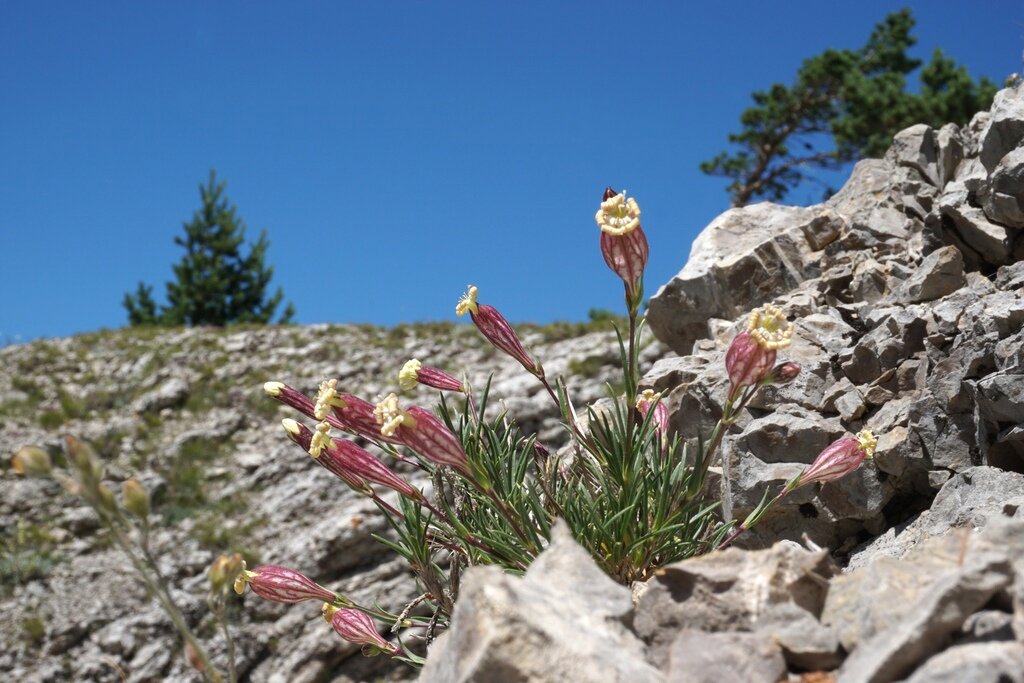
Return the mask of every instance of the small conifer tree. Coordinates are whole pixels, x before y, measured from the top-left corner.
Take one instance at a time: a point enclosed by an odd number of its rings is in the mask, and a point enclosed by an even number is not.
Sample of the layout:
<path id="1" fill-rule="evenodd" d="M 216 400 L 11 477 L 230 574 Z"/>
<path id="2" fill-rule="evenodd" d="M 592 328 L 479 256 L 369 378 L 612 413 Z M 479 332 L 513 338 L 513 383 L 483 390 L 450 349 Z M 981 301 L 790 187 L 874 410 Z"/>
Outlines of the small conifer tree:
<path id="1" fill-rule="evenodd" d="M 269 297 L 267 291 L 274 269 L 264 264 L 269 242 L 264 230 L 246 254 L 241 253 L 245 238 L 245 224 L 224 193 L 226 182 L 217 180 L 215 172 L 211 170 L 208 182 L 200 185 L 201 206 L 184 226 L 184 236 L 175 237 L 175 243 L 185 249 L 185 255 L 173 268 L 176 280 L 166 284 L 167 304 L 158 310 L 152 295 L 152 287 L 140 282 L 135 293 L 126 293 L 123 302 L 131 325 L 224 325 L 232 323 L 270 323 L 283 298 L 283 291 L 279 288 Z M 277 322 L 288 323 L 294 315 L 294 307 L 289 302 Z"/>
<path id="2" fill-rule="evenodd" d="M 815 170 L 834 170 L 860 158 L 882 156 L 898 131 L 921 122 L 937 128 L 947 123 L 966 124 L 974 113 L 989 107 L 996 91 L 995 83 L 983 77 L 975 81 L 963 67 L 937 49 L 920 73 L 921 88 L 916 94 L 907 90 L 907 77 L 923 64 L 906 53 L 917 41 L 910 33 L 915 22 L 908 8 L 889 15 L 875 27 L 865 46 L 859 49 L 830 49 L 803 62 L 792 85 L 775 84 L 768 90 L 753 93 L 754 105 L 741 114 L 742 131 L 728 135 L 732 148 L 699 165 L 704 173 L 731 179 L 727 188 L 734 208 L 759 200 L 779 201 L 803 182 L 818 182 Z"/>

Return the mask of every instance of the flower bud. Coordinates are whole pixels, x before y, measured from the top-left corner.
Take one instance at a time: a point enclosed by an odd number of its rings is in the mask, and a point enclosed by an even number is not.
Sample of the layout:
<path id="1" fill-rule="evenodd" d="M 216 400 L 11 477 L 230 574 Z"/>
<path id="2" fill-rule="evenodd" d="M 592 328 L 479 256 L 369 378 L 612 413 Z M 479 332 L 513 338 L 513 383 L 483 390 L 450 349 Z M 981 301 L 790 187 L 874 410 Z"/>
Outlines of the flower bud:
<path id="1" fill-rule="evenodd" d="M 253 593 L 267 600 L 284 603 L 294 603 L 310 600 L 333 602 L 337 599 L 337 595 L 297 571 L 277 565 L 266 565 L 248 571 L 243 560 L 241 570 L 234 582 L 234 591 L 240 595 L 244 592 L 247 585 L 252 589 Z"/>
<path id="2" fill-rule="evenodd" d="M 801 371 L 801 367 L 797 363 L 791 362 L 785 362 L 777 365 L 773 368 L 767 379 L 768 383 L 779 385 L 788 383 L 792 381 L 798 376 Z"/>
<path id="3" fill-rule="evenodd" d="M 441 390 L 464 392 L 463 384 L 455 378 L 441 370 L 427 366 L 423 366 L 419 360 L 411 359 L 404 365 L 399 374 L 399 385 L 402 390 L 412 390 L 418 383 Z"/>
<path id="4" fill-rule="evenodd" d="M 459 301 L 456 307 L 456 315 L 461 316 L 469 312 L 473 322 L 484 337 L 494 346 L 521 363 L 527 371 L 539 377 L 543 375 L 541 367 L 524 348 L 513 328 L 497 309 L 491 306 L 477 303 L 478 290 L 475 286 L 469 285 L 467 292 Z"/>
<path id="5" fill-rule="evenodd" d="M 122 482 L 122 498 L 124 508 L 140 519 L 145 520 L 148 516 L 150 512 L 150 498 L 146 490 L 141 483 L 134 479 L 130 479 Z"/>
<path id="6" fill-rule="evenodd" d="M 399 647 L 385 640 L 379 633 L 371 618 L 363 612 L 355 609 L 345 608 L 336 608 L 329 604 L 325 604 L 322 611 L 325 618 L 336 632 L 346 641 L 366 646 L 393 655 L 399 653 Z"/>
<path id="7" fill-rule="evenodd" d="M 236 553 L 230 556 L 222 555 L 215 559 L 211 565 L 208 573 L 211 585 L 211 589 L 215 592 L 219 592 L 234 582 L 238 575 L 242 570 L 244 563 L 240 554 Z"/>
<path id="8" fill-rule="evenodd" d="M 817 482 L 825 483 L 839 479 L 858 468 L 865 458 L 872 458 L 877 446 L 877 440 L 869 430 L 860 431 L 855 437 L 844 437 L 836 441 L 824 449 L 810 466 L 801 473 L 793 486 L 795 488 Z"/>
<path id="9" fill-rule="evenodd" d="M 47 476 L 51 473 L 52 467 L 50 458 L 46 451 L 38 447 L 32 446 L 24 446 L 16 452 L 11 461 L 11 467 L 17 474 L 24 475 Z"/>
<path id="10" fill-rule="evenodd" d="M 102 468 L 92 448 L 86 443 L 68 434 L 65 438 L 65 448 L 69 462 L 77 468 L 83 478 L 98 481 L 102 475 Z"/>

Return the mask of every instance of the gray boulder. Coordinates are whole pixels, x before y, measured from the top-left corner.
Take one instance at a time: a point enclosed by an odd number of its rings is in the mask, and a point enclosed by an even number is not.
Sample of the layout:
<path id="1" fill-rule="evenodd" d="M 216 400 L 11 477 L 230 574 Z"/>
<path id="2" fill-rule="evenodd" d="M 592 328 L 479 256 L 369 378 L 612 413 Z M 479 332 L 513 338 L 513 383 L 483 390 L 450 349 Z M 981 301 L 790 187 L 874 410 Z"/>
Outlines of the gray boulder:
<path id="1" fill-rule="evenodd" d="M 1024 87 L 1010 87 L 999 91 L 996 95 L 989 113 L 987 124 L 981 134 L 980 159 L 986 169 L 991 173 L 1007 153 L 1019 147 L 1024 139 Z"/>
<path id="2" fill-rule="evenodd" d="M 611 580 L 594 563 L 587 552 L 574 541 L 567 526 L 559 522 L 553 530 L 552 545 L 536 559 L 521 579 L 506 574 L 496 566 L 472 567 L 464 575 L 449 630 L 434 643 L 419 680 L 426 683 L 458 682 L 503 683 L 527 681 L 559 683 L 570 680 L 584 682 L 660 682 L 664 676 L 645 661 L 643 644 L 622 624 L 632 609 L 630 591 Z"/>
<path id="3" fill-rule="evenodd" d="M 823 248 L 838 237 L 844 226 L 843 218 L 823 205 L 807 209 L 763 203 L 727 211 L 705 228 L 696 239 L 685 267 L 651 298 L 648 313 L 648 323 L 657 337 L 679 354 L 691 353 L 694 342 L 708 336 L 708 318 L 731 319 L 818 274 L 818 262 Z"/>
<path id="4" fill-rule="evenodd" d="M 758 623 L 777 605 L 791 604 L 816 618 L 824 603 L 828 578 L 835 570 L 825 551 L 811 552 L 794 543 L 783 541 L 766 550 L 748 551 L 732 548 L 676 563 L 665 568 L 648 582 L 637 603 L 633 629 L 649 644 L 649 656 L 654 663 L 666 661 L 678 630 L 683 628 L 711 632 L 757 630 Z"/>

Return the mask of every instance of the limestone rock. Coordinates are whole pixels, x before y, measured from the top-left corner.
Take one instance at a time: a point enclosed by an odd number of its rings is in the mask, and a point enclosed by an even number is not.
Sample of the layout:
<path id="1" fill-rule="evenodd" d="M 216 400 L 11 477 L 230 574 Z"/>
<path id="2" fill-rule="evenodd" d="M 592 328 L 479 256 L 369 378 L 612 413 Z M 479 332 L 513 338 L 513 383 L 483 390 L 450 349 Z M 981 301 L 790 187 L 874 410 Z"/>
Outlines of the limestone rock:
<path id="1" fill-rule="evenodd" d="M 1000 160 L 989 178 L 982 200 L 982 206 L 987 217 L 993 222 L 1015 228 L 1024 228 L 1024 145 L 1010 151 Z"/>
<path id="2" fill-rule="evenodd" d="M 925 258 L 912 277 L 902 284 L 898 294 L 899 300 L 908 303 L 934 300 L 950 294 L 965 285 L 963 256 L 956 247 L 950 246 L 935 251 Z"/>
<path id="3" fill-rule="evenodd" d="M 932 128 L 924 124 L 918 124 L 897 133 L 894 137 L 892 145 L 887 153 L 887 157 L 899 165 L 907 166 L 916 170 L 932 185 L 941 186 L 942 183 L 938 164 L 938 150 L 935 132 Z"/>
<path id="4" fill-rule="evenodd" d="M 972 683 L 1024 683 L 1024 645 L 1016 642 L 991 642 L 961 645 L 950 648 L 930 658 L 907 679 L 906 683 L 962 683 L 968 681 Z"/>
<path id="5" fill-rule="evenodd" d="M 807 209 L 762 203 L 728 211 L 706 227 L 696 239 L 685 267 L 651 299 L 648 311 L 648 323 L 657 337 L 678 353 L 689 354 L 696 340 L 706 337 L 708 318 L 733 318 L 816 275 L 821 245 L 841 230 L 842 218 L 824 207 Z"/>
<path id="6" fill-rule="evenodd" d="M 922 548 L 934 548 L 927 558 L 917 555 L 900 563 L 882 558 L 873 564 L 833 581 L 822 622 L 836 626 L 844 647 L 852 651 L 839 670 L 839 679 L 853 683 L 877 683 L 896 680 L 912 672 L 916 665 L 942 648 L 947 638 L 961 627 L 970 615 L 980 608 L 997 592 L 1011 583 L 1013 571 L 1007 555 L 991 547 L 966 553 L 960 565 L 956 537 L 946 537 L 932 542 Z M 857 591 L 867 591 L 872 597 L 866 600 L 854 597 Z"/>
<path id="7" fill-rule="evenodd" d="M 710 632 L 754 630 L 759 620 L 775 605 L 794 604 L 814 617 L 820 613 L 825 597 L 826 579 L 834 570 L 824 551 L 810 552 L 791 542 L 779 542 L 768 550 L 750 551 L 731 548 L 670 565 L 649 581 L 646 591 L 639 599 L 633 624 L 637 634 L 649 644 L 649 655 L 655 663 L 664 661 L 678 629 L 687 628 Z"/>
<path id="8" fill-rule="evenodd" d="M 633 607 L 629 590 L 614 583 L 595 565 L 587 553 L 575 543 L 567 527 L 561 523 L 553 529 L 552 545 L 534 562 L 521 579 L 507 575 L 496 567 L 472 567 L 465 573 L 449 630 L 433 646 L 419 680 L 426 683 L 454 681 L 499 683 L 519 681 L 551 682 L 576 681 L 658 682 L 665 679 L 643 659 L 643 644 L 620 623 Z"/>
<path id="9" fill-rule="evenodd" d="M 182 377 L 173 377 L 160 384 L 156 389 L 139 397 L 132 405 L 133 411 L 137 413 L 149 413 L 158 412 L 163 409 L 179 406 L 188 398 L 190 391 L 189 384 Z"/>
<path id="10" fill-rule="evenodd" d="M 980 159 L 985 168 L 991 172 L 1005 155 L 1019 146 L 1024 139 L 1024 89 L 1016 86 L 1000 90 L 995 97 L 988 118 L 987 124 L 981 134 Z"/>
<path id="11" fill-rule="evenodd" d="M 723 681 L 743 681 L 747 683 L 777 683 L 786 676 L 787 668 L 779 645 L 766 634 L 725 632 L 712 633 L 683 628 L 671 646 L 666 683 L 719 683 Z"/>

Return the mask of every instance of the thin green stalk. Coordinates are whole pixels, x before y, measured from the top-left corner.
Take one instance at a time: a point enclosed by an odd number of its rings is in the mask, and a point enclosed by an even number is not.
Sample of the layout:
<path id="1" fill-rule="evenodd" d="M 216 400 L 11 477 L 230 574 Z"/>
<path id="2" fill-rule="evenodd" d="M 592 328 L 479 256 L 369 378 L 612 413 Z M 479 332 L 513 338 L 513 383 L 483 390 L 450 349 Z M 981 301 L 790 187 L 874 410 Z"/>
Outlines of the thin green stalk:
<path id="1" fill-rule="evenodd" d="M 116 524 L 108 524 L 116 542 L 128 558 L 149 590 L 160 603 L 183 638 L 192 649 L 203 665 L 202 674 L 205 680 L 213 682 L 220 680 L 222 676 L 213 666 L 208 655 L 194 634 L 170 596 L 158 582 L 154 581 L 147 567 L 133 552 L 130 544 Z"/>
<path id="2" fill-rule="evenodd" d="M 229 672 L 229 679 L 230 683 L 237 683 L 236 650 L 234 640 L 230 633 L 225 612 L 222 610 L 219 618 L 224 636 L 227 644 Z"/>

